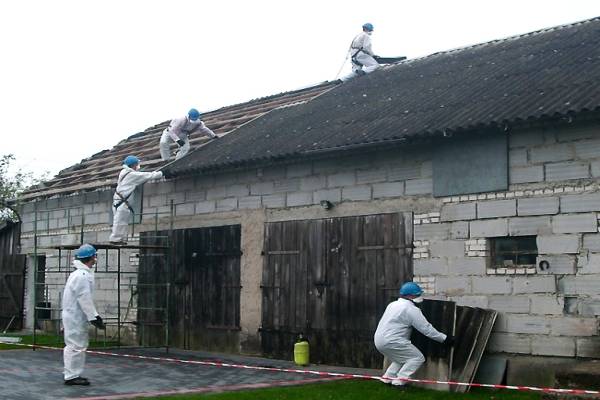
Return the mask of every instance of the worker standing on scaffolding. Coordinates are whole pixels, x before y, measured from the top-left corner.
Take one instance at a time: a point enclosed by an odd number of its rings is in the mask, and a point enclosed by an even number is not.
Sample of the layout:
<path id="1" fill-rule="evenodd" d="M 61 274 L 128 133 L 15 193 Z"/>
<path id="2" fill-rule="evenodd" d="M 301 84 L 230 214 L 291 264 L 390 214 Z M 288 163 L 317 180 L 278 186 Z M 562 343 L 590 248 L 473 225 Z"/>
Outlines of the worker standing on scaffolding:
<path id="1" fill-rule="evenodd" d="M 109 241 L 114 244 L 127 244 L 129 220 L 133 210 L 132 205 L 133 193 L 136 187 L 150 180 L 163 178 L 163 174 L 161 171 L 149 172 L 140 172 L 140 161 L 138 157 L 131 155 L 126 157 L 123 163 L 123 168 L 119 174 L 116 191 L 113 197 L 113 209 L 114 213 L 112 231 Z"/>
<path id="2" fill-rule="evenodd" d="M 86 386 L 90 384 L 87 379 L 81 376 L 85 363 L 85 355 L 89 342 L 89 335 L 88 328 L 90 323 L 101 330 L 106 328 L 93 303 L 94 273 L 92 268 L 96 262 L 97 256 L 96 248 L 88 244 L 83 244 L 75 253 L 75 259 L 72 264 L 75 269 L 68 278 L 64 289 L 62 307 L 62 321 L 64 329 L 64 338 L 65 346 L 63 351 L 64 367 L 64 384 L 69 385 L 77 385 Z"/>

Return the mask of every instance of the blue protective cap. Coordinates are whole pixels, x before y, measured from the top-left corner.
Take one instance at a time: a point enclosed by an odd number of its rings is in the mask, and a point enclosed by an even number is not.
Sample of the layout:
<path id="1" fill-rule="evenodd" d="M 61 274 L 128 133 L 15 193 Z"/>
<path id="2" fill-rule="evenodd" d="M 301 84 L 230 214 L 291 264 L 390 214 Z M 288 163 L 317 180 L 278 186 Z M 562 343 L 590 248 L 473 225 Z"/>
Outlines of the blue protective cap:
<path id="1" fill-rule="evenodd" d="M 370 23 L 366 23 L 362 25 L 363 30 L 369 31 L 370 32 L 374 30 L 374 28 L 372 24 Z"/>
<path id="2" fill-rule="evenodd" d="M 193 121 L 200 119 L 201 115 L 199 111 L 197 109 L 193 108 L 189 110 L 188 115 L 189 119 Z"/>
<path id="3" fill-rule="evenodd" d="M 129 155 L 124 159 L 123 164 L 129 167 L 131 167 L 136 164 L 139 164 L 140 161 L 138 157 L 131 155 Z"/>
<path id="4" fill-rule="evenodd" d="M 416 283 L 412 282 L 405 282 L 400 289 L 400 295 L 403 296 L 412 295 L 416 296 L 420 296 L 423 292 L 422 288 Z"/>
<path id="5" fill-rule="evenodd" d="M 78 259 L 83 259 L 95 256 L 97 253 L 96 249 L 91 245 L 89 244 L 84 244 L 77 249 L 75 253 L 75 258 Z"/>

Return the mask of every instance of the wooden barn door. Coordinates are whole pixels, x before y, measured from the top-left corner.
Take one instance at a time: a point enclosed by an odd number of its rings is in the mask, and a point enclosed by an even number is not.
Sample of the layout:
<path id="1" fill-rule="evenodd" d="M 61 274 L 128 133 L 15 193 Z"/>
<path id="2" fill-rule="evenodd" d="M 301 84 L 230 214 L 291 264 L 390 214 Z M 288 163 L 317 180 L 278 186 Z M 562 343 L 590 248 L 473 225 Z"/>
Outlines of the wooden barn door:
<path id="1" fill-rule="evenodd" d="M 26 264 L 26 255 L 21 255 L 5 254 L 0 257 L 0 332 L 8 328 L 12 330 L 20 330 L 23 326 L 24 277 Z"/>
<path id="2" fill-rule="evenodd" d="M 397 296 L 397 292 L 402 283 L 412 279 L 412 214 L 386 214 L 313 220 L 268 223 L 265 232 L 265 260 L 263 272 L 263 306 L 261 335 L 263 350 L 269 356 L 291 358 L 295 338 L 301 333 L 307 335 L 311 344 L 311 358 L 314 362 L 353 366 L 376 367 L 381 366 L 381 357 L 374 347 L 372 338 L 379 319 L 388 303 Z"/>
<path id="3" fill-rule="evenodd" d="M 165 235 L 171 234 L 169 254 L 169 269 L 165 264 L 167 257 L 146 259 L 141 257 L 139 273 L 141 280 L 152 283 L 170 282 L 169 317 L 170 345 L 177 348 L 226 351 L 237 349 L 240 323 L 240 236 L 241 232 L 240 225 L 198 228 L 158 232 Z M 142 340 L 143 344 L 162 344 L 158 331 Z M 159 300 L 140 295 L 140 307 L 159 304 Z"/>

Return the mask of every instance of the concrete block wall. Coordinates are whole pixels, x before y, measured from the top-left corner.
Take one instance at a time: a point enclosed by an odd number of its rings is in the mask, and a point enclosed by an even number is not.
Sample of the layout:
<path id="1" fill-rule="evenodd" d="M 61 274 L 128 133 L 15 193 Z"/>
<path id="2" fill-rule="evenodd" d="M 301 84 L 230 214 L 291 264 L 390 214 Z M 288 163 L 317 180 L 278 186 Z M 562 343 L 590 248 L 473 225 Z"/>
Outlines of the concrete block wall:
<path id="1" fill-rule="evenodd" d="M 413 255 L 415 280 L 423 284 L 428 294 L 455 300 L 460 304 L 498 309 L 501 313 L 490 344 L 491 350 L 538 355 L 560 355 L 588 357 L 598 351 L 598 320 L 600 316 L 600 236 L 597 218 L 600 211 L 600 152 L 589 151 L 600 139 L 600 127 L 579 127 L 565 129 L 535 129 L 511 132 L 509 143 L 509 190 L 495 193 L 478 193 L 440 198 L 432 198 L 432 151 L 424 145 L 403 150 L 381 151 L 377 153 L 222 173 L 211 176 L 184 177 L 145 185 L 143 204 L 145 212 L 169 212 L 173 204 L 176 228 L 220 225 L 238 223 L 242 224 L 242 334 L 254 335 L 260 323 L 260 275 L 262 260 L 259 254 L 263 239 L 263 223 L 269 221 L 412 211 L 414 215 L 414 248 Z M 550 270 L 541 271 L 535 266 L 500 268 L 491 265 L 491 239 L 496 237 L 525 236 L 535 236 L 539 252 L 538 261 L 547 260 L 550 264 Z M 103 220 L 103 200 L 98 196 L 86 210 Z M 49 228 L 56 229 L 66 223 L 59 212 L 50 219 Z M 325 211 L 318 205 L 324 199 L 336 204 L 333 210 Z M 109 227 L 99 223 L 96 227 L 98 235 Z M 149 216 L 143 221 L 150 226 L 155 218 Z"/>
<path id="2" fill-rule="evenodd" d="M 51 303 L 53 319 L 60 319 L 60 309 L 62 305 L 62 293 L 67 278 L 72 269 L 73 255 L 71 251 L 62 251 L 59 259 L 59 251 L 47 247 L 62 245 L 75 245 L 80 243 L 83 235 L 83 242 L 108 242 L 112 215 L 111 211 L 112 191 L 107 189 L 99 191 L 26 203 L 21 206 L 20 212 L 22 219 L 21 253 L 29 255 L 26 281 L 25 314 L 28 328 L 32 328 L 33 324 L 32 312 L 34 304 L 33 296 L 34 234 L 38 234 L 37 253 L 45 256 L 45 284 L 42 298 L 37 298 L 36 302 L 46 301 Z M 99 251 L 97 269 L 95 276 L 95 288 L 94 299 L 97 310 L 108 321 L 116 321 L 117 313 L 117 276 L 115 272 L 117 265 L 116 252 Z M 129 311 L 131 319 L 135 319 L 136 309 L 128 306 L 132 293 L 131 289 L 137 282 L 137 258 L 131 256 L 136 253 L 132 250 L 122 250 L 121 268 L 123 273 L 121 277 L 121 311 L 122 315 Z M 130 336 L 131 326 L 126 326 L 122 332 L 122 336 Z"/>
<path id="3" fill-rule="evenodd" d="M 440 224 L 415 225 L 416 244 L 414 262 L 415 280 L 434 286 L 434 295 L 450 297 L 459 304 L 496 309 L 501 313 L 489 345 L 491 350 L 524 354 L 591 357 L 600 355 L 599 322 L 600 318 L 600 237 L 598 222 L 600 207 L 600 186 L 597 179 L 600 153 L 588 150 L 600 144 L 600 130 L 597 126 L 562 130 L 534 130 L 516 133 L 510 137 L 509 162 L 510 187 L 504 192 L 465 195 L 443 198 L 440 213 Z M 538 250 L 536 265 L 510 268 L 498 268 L 491 264 L 490 243 L 494 237 L 535 236 Z M 463 238 L 464 254 L 460 254 L 461 247 L 456 239 L 457 232 L 450 224 L 462 223 L 466 234 Z M 536 266 L 544 259 L 551 267 L 543 271 Z"/>

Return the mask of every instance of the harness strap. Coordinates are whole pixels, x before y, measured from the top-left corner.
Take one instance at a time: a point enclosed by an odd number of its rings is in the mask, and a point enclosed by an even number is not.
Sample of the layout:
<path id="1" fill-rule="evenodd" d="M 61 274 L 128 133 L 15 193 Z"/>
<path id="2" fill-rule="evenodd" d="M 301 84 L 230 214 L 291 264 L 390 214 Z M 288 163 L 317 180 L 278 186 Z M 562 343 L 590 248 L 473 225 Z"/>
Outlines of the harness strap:
<path id="1" fill-rule="evenodd" d="M 128 201 L 129 198 L 133 192 L 131 193 L 127 196 L 126 197 L 117 191 L 115 191 L 115 193 L 120 199 L 120 201 L 112 206 L 116 209 L 115 210 L 123 204 L 127 204 L 126 205 L 131 212 L 134 213 L 134 211 Z M 132 170 L 129 170 L 118 179 L 118 183 L 119 185 L 122 181 L 128 174 L 132 172 Z"/>

